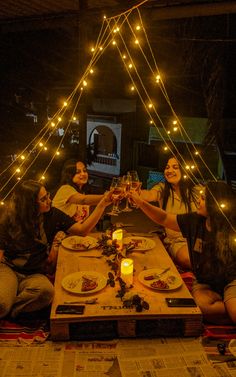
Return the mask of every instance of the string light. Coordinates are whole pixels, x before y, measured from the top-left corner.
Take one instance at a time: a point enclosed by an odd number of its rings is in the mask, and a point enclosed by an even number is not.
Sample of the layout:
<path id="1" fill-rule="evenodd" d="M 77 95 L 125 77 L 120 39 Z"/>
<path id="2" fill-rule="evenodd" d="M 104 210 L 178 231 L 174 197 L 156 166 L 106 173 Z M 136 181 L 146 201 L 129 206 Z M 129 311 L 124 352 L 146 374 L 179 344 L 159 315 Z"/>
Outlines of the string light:
<path id="1" fill-rule="evenodd" d="M 160 82 L 160 78 L 161 78 L 159 74 L 156 76 L 156 82 L 159 83 Z"/>
<path id="2" fill-rule="evenodd" d="M 222 209 L 226 207 L 226 204 L 225 203 L 221 203 L 220 206 Z"/>
<path id="3" fill-rule="evenodd" d="M 63 106 L 66 107 L 68 105 L 66 101 L 64 101 Z"/>
<path id="4" fill-rule="evenodd" d="M 114 39 L 112 42 L 113 45 L 116 45 L 116 41 Z"/>
<path id="5" fill-rule="evenodd" d="M 40 147 L 43 147 L 44 144 L 41 142 L 39 144 Z"/>
<path id="6" fill-rule="evenodd" d="M 175 133 L 178 129 L 178 127 L 174 127 L 173 130 Z"/>
<path id="7" fill-rule="evenodd" d="M 141 29 L 140 25 L 137 25 L 136 28 L 136 30 L 140 30 Z"/>
<path id="8" fill-rule="evenodd" d="M 91 68 L 89 72 L 92 74 L 94 73 L 94 70 L 92 69 Z"/>
<path id="9" fill-rule="evenodd" d="M 54 128 L 55 127 L 55 123 L 53 122 L 51 122 L 51 126 Z"/>
<path id="10" fill-rule="evenodd" d="M 25 160 L 25 156 L 23 155 L 22 155 L 19 157 L 23 160 Z"/>
<path id="11" fill-rule="evenodd" d="M 132 90 L 130 91 L 132 91 L 136 90 L 135 89 L 134 85 L 133 87 L 132 85 L 130 89 Z"/>
<path id="12" fill-rule="evenodd" d="M 123 55 L 123 59 L 126 59 L 127 58 L 125 54 Z"/>
<path id="13" fill-rule="evenodd" d="M 131 62 L 128 66 L 130 69 L 134 66 L 132 64 Z"/>
<path id="14" fill-rule="evenodd" d="M 139 44 L 139 40 L 137 38 L 134 43 L 137 44 Z"/>

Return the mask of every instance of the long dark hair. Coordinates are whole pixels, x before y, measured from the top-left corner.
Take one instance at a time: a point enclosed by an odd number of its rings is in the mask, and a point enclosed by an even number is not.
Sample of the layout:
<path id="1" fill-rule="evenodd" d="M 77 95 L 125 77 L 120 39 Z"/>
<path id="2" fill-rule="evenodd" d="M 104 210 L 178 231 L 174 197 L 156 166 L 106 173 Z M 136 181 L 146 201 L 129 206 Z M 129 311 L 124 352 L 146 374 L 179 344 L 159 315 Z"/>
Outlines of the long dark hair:
<path id="1" fill-rule="evenodd" d="M 170 159 L 175 158 L 178 163 L 181 175 L 181 178 L 179 184 L 180 193 L 181 199 L 184 204 L 187 211 L 187 212 L 191 212 L 192 211 L 191 206 L 192 201 L 197 207 L 198 201 L 198 199 L 196 194 L 196 190 L 194 190 L 195 183 L 190 179 L 189 178 L 185 179 L 184 180 L 183 176 L 185 173 L 182 167 L 176 158 L 172 155 L 170 155 L 167 160 L 167 164 Z M 174 205 L 174 191 L 171 184 L 166 180 L 165 180 L 163 192 L 162 209 L 166 209 L 167 204 L 169 197 L 172 197 L 172 205 Z"/>
<path id="2" fill-rule="evenodd" d="M 81 190 L 80 189 L 73 181 L 73 177 L 75 176 L 76 172 L 76 164 L 80 161 L 78 161 L 75 159 L 69 159 L 71 160 L 67 160 L 63 166 L 61 176 L 60 183 L 59 187 L 63 185 L 69 185 L 74 187 L 78 192 L 83 193 L 88 193 L 89 191 L 89 184 L 87 183 L 83 186 Z"/>
<path id="3" fill-rule="evenodd" d="M 223 181 L 210 181 L 206 184 L 205 193 L 205 203 L 207 214 L 209 218 L 210 222 L 211 231 L 215 238 L 215 255 L 224 263 L 230 263 L 235 256 L 236 248 L 235 240 L 236 235 L 235 231 L 236 225 L 236 195 L 232 188 L 228 184 Z"/>
<path id="4" fill-rule="evenodd" d="M 39 228 L 39 205 L 37 202 L 39 192 L 43 185 L 37 181 L 31 180 L 19 182 L 15 189 L 7 204 L 7 208 L 3 214 L 3 219 L 7 220 L 8 230 L 12 236 L 18 237 L 22 233 L 27 234 L 31 238 L 37 237 Z"/>

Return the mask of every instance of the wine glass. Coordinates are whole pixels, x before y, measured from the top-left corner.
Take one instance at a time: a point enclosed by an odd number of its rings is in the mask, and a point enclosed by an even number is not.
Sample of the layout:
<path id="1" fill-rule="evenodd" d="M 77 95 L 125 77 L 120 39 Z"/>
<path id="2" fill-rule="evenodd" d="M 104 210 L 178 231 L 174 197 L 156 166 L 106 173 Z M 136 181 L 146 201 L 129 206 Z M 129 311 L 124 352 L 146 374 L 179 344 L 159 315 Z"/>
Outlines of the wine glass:
<path id="1" fill-rule="evenodd" d="M 110 187 L 110 189 L 112 192 L 111 201 L 112 199 L 113 205 L 111 212 L 107 214 L 114 216 L 118 216 L 118 214 L 120 211 L 119 206 L 119 202 L 122 196 L 122 194 L 124 190 L 124 188 L 122 184 L 122 180 L 121 177 L 113 177 L 112 180 Z"/>
<path id="2" fill-rule="evenodd" d="M 138 192 L 141 187 L 142 183 L 139 179 L 137 171 L 129 171 L 128 173 L 131 177 L 130 191 L 131 193 L 134 192 Z M 136 207 L 134 203 L 132 201 L 130 202 L 131 206 L 135 208 Z"/>
<path id="3" fill-rule="evenodd" d="M 124 210 L 123 208 L 123 212 L 129 212 L 133 210 L 129 207 L 129 205 L 128 192 L 130 191 L 131 181 L 131 175 L 129 174 L 125 175 L 124 175 L 122 179 L 122 182 L 124 189 L 126 200 L 126 204 Z"/>

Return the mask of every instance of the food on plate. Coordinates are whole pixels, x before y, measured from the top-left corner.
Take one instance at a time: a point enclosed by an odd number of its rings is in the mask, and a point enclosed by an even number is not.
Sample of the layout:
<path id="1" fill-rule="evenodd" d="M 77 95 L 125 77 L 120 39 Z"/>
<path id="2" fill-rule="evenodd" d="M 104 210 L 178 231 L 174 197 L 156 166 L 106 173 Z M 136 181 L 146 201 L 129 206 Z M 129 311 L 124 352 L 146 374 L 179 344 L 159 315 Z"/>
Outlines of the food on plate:
<path id="1" fill-rule="evenodd" d="M 79 249 L 83 249 L 85 250 L 89 248 L 90 244 L 85 242 L 83 243 L 80 241 L 79 243 L 78 240 L 74 237 L 75 238 L 71 238 L 69 242 L 70 242 L 71 246 L 75 249 L 77 248 Z"/>
<path id="2" fill-rule="evenodd" d="M 152 275 L 144 276 L 144 280 L 154 280 L 156 277 L 155 273 L 154 275 Z"/>
<path id="3" fill-rule="evenodd" d="M 137 239 L 134 238 L 130 239 L 129 243 L 125 244 L 126 248 L 129 250 L 136 248 L 139 248 L 143 246 L 143 240 L 141 239 Z"/>
<path id="4" fill-rule="evenodd" d="M 168 284 L 174 284 L 175 283 L 177 278 L 176 277 L 176 276 L 171 275 L 169 276 L 165 279 Z"/>
<path id="5" fill-rule="evenodd" d="M 169 289 L 169 285 L 166 282 L 166 281 L 160 279 L 158 280 L 157 280 L 151 283 L 150 285 L 152 288 L 159 289 Z"/>
<path id="6" fill-rule="evenodd" d="M 83 274 L 82 279 L 81 291 L 84 292 L 90 291 L 96 289 L 98 285 L 95 277 L 91 276 L 84 275 Z"/>

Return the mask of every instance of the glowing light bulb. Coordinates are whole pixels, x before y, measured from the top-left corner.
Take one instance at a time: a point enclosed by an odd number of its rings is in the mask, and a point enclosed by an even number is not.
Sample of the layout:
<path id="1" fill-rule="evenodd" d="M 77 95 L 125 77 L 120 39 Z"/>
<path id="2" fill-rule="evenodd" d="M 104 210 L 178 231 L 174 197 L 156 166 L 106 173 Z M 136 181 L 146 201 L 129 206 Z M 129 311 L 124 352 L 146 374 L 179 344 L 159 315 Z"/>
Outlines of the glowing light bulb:
<path id="1" fill-rule="evenodd" d="M 160 79 L 160 77 L 159 73 L 156 77 L 156 82 L 159 83 Z"/>
<path id="2" fill-rule="evenodd" d="M 17 177 L 18 182 L 20 179 L 21 181 L 21 177 Z"/>
<path id="3" fill-rule="evenodd" d="M 114 39 L 112 42 L 113 45 L 116 45 L 116 41 Z"/>
<path id="4" fill-rule="evenodd" d="M 93 46 L 91 49 L 91 52 L 94 52 L 95 50 L 95 48 Z"/>
<path id="5" fill-rule="evenodd" d="M 74 121 L 78 120 L 77 119 L 74 115 L 73 120 Z"/>
<path id="6" fill-rule="evenodd" d="M 40 177 L 42 178 L 40 179 L 45 180 L 45 176 L 44 175 Z"/>
<path id="7" fill-rule="evenodd" d="M 174 126 L 175 125 L 177 124 L 177 120 L 175 120 L 172 122 Z"/>
<path id="8" fill-rule="evenodd" d="M 136 30 L 140 30 L 141 29 L 140 25 L 137 25 L 136 28 Z"/>
<path id="9" fill-rule="evenodd" d="M 102 45 L 101 47 L 100 45 L 99 50 L 102 51 L 103 49 Z"/>
<path id="10" fill-rule="evenodd" d="M 60 155 L 60 152 L 58 151 L 57 150 L 56 155 Z"/>
<path id="11" fill-rule="evenodd" d="M 1 205 L 4 205 L 4 203 L 5 202 L 1 201 Z"/>
<path id="12" fill-rule="evenodd" d="M 167 134 L 170 134 L 171 133 L 169 129 L 167 132 Z"/>
<path id="13" fill-rule="evenodd" d="M 178 127 L 174 127 L 173 130 L 175 133 L 178 129 Z"/>
<path id="14" fill-rule="evenodd" d="M 45 145 L 44 150 L 46 151 L 48 149 Z"/>
<path id="15" fill-rule="evenodd" d="M 62 118 L 60 117 L 58 117 L 58 122 L 61 122 L 62 120 Z"/>
<path id="16" fill-rule="evenodd" d="M 123 55 L 123 59 L 126 59 L 127 58 L 125 54 Z"/>
<path id="17" fill-rule="evenodd" d="M 192 164 L 191 169 L 195 169 L 195 166 L 193 165 Z"/>
<path id="18" fill-rule="evenodd" d="M 152 124 L 153 124 L 153 120 L 150 120 L 149 123 Z"/>
<path id="19" fill-rule="evenodd" d="M 90 73 L 93 74 L 94 72 L 94 70 L 92 69 L 90 69 Z"/>
<path id="20" fill-rule="evenodd" d="M 150 102 L 148 105 L 149 108 L 152 108 L 153 106 L 152 102 L 151 104 Z"/>
<path id="21" fill-rule="evenodd" d="M 190 168 L 189 164 L 188 166 L 187 164 L 185 168 L 187 169 L 185 170 L 187 170 L 191 169 Z"/>
<path id="22" fill-rule="evenodd" d="M 106 15 L 104 15 L 103 18 L 106 19 Z"/>
<path id="23" fill-rule="evenodd" d="M 168 149 L 167 145 L 166 147 L 165 145 L 164 150 L 167 151 Z"/>
<path id="24" fill-rule="evenodd" d="M 139 44 L 139 40 L 137 38 L 135 41 L 135 44 Z"/>
<path id="25" fill-rule="evenodd" d="M 87 86 L 87 83 L 85 79 L 83 82 L 83 86 Z"/>
<path id="26" fill-rule="evenodd" d="M 135 87 L 133 86 L 131 86 L 131 91 L 134 91 L 135 89 Z"/>
<path id="27" fill-rule="evenodd" d="M 197 151 L 195 151 L 195 155 L 198 155 L 200 153 Z"/>
<path id="28" fill-rule="evenodd" d="M 184 175 L 183 178 L 186 179 L 187 179 L 187 175 Z"/>
<path id="29" fill-rule="evenodd" d="M 55 123 L 53 122 L 51 122 L 51 126 L 54 127 L 55 127 Z"/>
<path id="30" fill-rule="evenodd" d="M 22 154 L 20 158 L 23 160 L 25 159 L 25 156 L 23 155 Z"/>
<path id="31" fill-rule="evenodd" d="M 20 168 L 17 168 L 16 171 L 16 173 L 19 173 L 21 171 Z"/>
<path id="32" fill-rule="evenodd" d="M 43 145 L 42 141 L 41 143 L 40 141 L 39 146 L 42 147 Z"/>
<path id="33" fill-rule="evenodd" d="M 225 208 L 226 206 L 226 204 L 225 203 L 221 203 L 220 206 L 221 208 Z"/>
<path id="34" fill-rule="evenodd" d="M 134 66 L 130 63 L 128 66 L 130 69 Z"/>
<path id="35" fill-rule="evenodd" d="M 68 105 L 66 101 L 64 101 L 63 106 L 66 107 Z"/>

